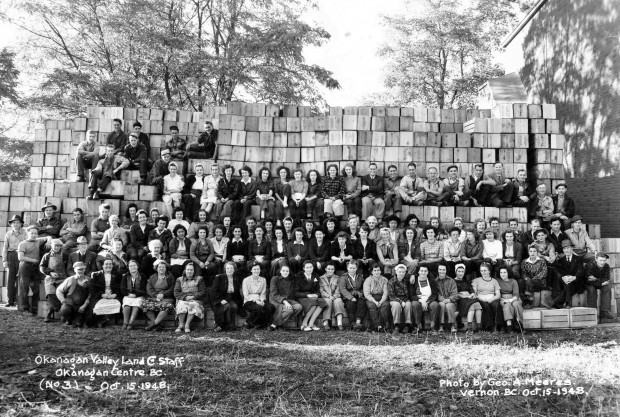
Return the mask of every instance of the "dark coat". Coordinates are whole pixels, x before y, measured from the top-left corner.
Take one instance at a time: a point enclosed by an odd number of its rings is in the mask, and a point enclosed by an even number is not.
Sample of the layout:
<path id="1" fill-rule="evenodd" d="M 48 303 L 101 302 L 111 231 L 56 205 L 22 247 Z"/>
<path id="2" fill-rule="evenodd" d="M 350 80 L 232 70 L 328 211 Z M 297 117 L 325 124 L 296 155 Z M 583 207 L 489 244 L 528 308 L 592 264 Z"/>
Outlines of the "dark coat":
<path id="1" fill-rule="evenodd" d="M 523 249 L 522 245 L 518 242 L 515 241 L 513 244 L 514 246 L 514 259 L 519 265 L 523 259 Z M 503 250 L 502 251 L 503 258 L 505 258 L 506 248 L 506 243 L 504 242 L 503 241 L 502 246 Z"/>
<path id="2" fill-rule="evenodd" d="M 120 286 L 121 293 L 124 297 L 134 293 L 138 297 L 142 297 L 147 296 L 146 288 L 148 279 L 147 280 L 147 276 L 142 273 L 139 273 L 139 280 L 134 287 L 132 284 L 130 273 L 127 273 L 123 275 Z"/>
<path id="3" fill-rule="evenodd" d="M 567 257 L 562 257 L 557 260 L 555 266 L 561 278 L 562 277 L 568 275 L 572 276 L 576 276 L 576 280 L 572 283 L 574 286 L 577 292 L 584 292 L 586 284 L 585 270 L 583 264 L 583 258 L 573 254 L 571 258 L 570 264 L 566 258 Z"/>
<path id="4" fill-rule="evenodd" d="M 105 276 L 103 271 L 97 271 L 92 273 L 91 280 L 90 305 L 93 305 L 102 298 L 102 296 L 105 292 Z M 120 274 L 113 272 L 111 274 L 112 277 L 110 286 L 112 293 L 117 295 L 117 300 L 122 301 L 121 292 L 121 284 L 122 278 Z"/>
<path id="5" fill-rule="evenodd" d="M 568 218 L 572 218 L 575 214 L 575 203 L 573 199 L 567 195 L 565 194 L 564 198 L 565 200 L 565 206 L 564 208 L 565 214 Z M 552 196 L 552 198 L 554 206 L 554 211 L 555 213 L 559 213 L 558 208 L 558 198 L 557 194 Z"/>
<path id="6" fill-rule="evenodd" d="M 83 262 L 85 263 L 86 267 L 85 275 L 91 276 L 93 272 L 97 270 L 97 266 L 96 262 L 97 258 L 97 253 L 87 250 L 84 256 Z M 74 263 L 78 262 L 80 256 L 79 251 L 69 254 L 67 264 L 67 276 L 71 276 L 75 275 L 73 267 Z"/>
<path id="7" fill-rule="evenodd" d="M 328 262 L 330 258 L 330 243 L 324 239 L 321 245 L 319 246 L 316 240 L 317 239 L 313 239 L 308 242 L 309 249 L 308 254 L 308 259 L 315 263 L 318 262 Z"/>
<path id="8" fill-rule="evenodd" d="M 139 224 L 135 224 L 131 226 L 129 233 L 130 233 L 130 242 L 128 248 L 141 249 L 148 245 L 149 237 L 150 232 L 155 228 L 154 226 L 147 224 L 143 233 Z"/>
<path id="9" fill-rule="evenodd" d="M 241 280 L 237 274 L 233 274 L 233 283 L 234 291 L 232 297 L 228 293 L 228 278 L 226 274 L 218 274 L 215 278 L 213 282 L 211 296 L 211 300 L 214 306 L 219 306 L 223 300 L 230 301 L 234 301 L 240 298 Z"/>
<path id="10" fill-rule="evenodd" d="M 354 247 L 355 253 L 354 258 L 357 259 L 364 259 L 362 258 L 378 260 L 376 245 L 375 241 L 371 239 L 367 239 L 367 244 L 365 249 L 358 238 L 352 245 Z M 335 256 L 339 256 L 339 247 L 336 241 L 337 250 L 338 252 Z M 346 248 L 345 251 L 346 254 Z"/>

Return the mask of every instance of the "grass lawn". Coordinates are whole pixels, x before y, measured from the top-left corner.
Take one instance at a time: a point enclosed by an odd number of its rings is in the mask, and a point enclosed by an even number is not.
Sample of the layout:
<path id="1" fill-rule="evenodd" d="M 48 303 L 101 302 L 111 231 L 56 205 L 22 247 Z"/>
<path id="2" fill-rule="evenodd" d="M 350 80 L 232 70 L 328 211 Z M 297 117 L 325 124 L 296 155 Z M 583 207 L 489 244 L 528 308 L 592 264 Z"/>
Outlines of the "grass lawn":
<path id="1" fill-rule="evenodd" d="M 232 415 L 239 416 L 277 415 L 337 416 L 344 415 L 560 416 L 571 415 L 620 416 L 620 326 L 575 331 L 529 332 L 523 336 L 500 334 L 426 336 L 342 332 L 242 331 L 221 334 L 205 331 L 181 335 L 170 332 L 121 331 L 119 327 L 80 330 L 54 323 L 46 325 L 41 319 L 19 314 L 13 310 L 0 309 L 0 415 L 13 416 L 53 415 L 58 416 L 160 416 Z M 146 371 L 146 376 L 70 376 L 57 376 L 63 369 L 71 372 L 71 364 L 39 363 L 45 354 L 49 358 L 86 358 L 88 363 L 74 365 L 76 371 L 123 372 Z M 155 357 L 156 365 L 93 364 L 91 354 L 115 360 Z M 503 383 L 511 386 L 484 386 L 483 391 L 498 390 L 497 395 L 468 395 L 467 390 L 481 389 L 473 386 L 475 379 L 490 383 Z M 163 383 L 166 389 L 148 389 L 147 383 Z M 542 385 L 546 380 L 559 380 L 562 385 Z M 442 381 L 462 382 L 463 386 L 446 386 Z M 150 369 L 163 372 L 162 376 L 149 376 Z M 71 381 L 72 389 L 63 389 L 64 381 Z M 157 363 L 166 358 L 171 361 L 167 366 Z M 516 395 L 506 395 L 506 388 Z"/>

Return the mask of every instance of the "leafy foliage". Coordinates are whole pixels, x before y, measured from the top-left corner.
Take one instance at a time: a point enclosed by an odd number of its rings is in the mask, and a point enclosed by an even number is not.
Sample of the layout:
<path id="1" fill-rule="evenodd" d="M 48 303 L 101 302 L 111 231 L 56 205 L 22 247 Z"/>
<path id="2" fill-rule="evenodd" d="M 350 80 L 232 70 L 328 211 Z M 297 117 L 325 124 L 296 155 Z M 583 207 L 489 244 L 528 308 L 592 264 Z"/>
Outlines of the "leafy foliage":
<path id="1" fill-rule="evenodd" d="M 320 104 L 322 99 L 317 87 L 339 88 L 339 84 L 327 69 L 305 63 L 302 52 L 305 46 L 320 46 L 331 36 L 323 29 L 306 24 L 300 18 L 302 11 L 311 4 L 306 0 L 130 0 L 119 2 L 112 0 L 15 0 L 11 21 L 29 33 L 28 46 L 33 53 L 28 58 L 32 69 L 39 66 L 45 71 L 44 81 L 32 104 L 38 106 L 57 109 L 68 114 L 77 112 L 87 104 L 133 107 L 137 106 L 192 109 L 200 112 L 205 105 L 221 104 L 231 99 L 262 100 L 275 102 Z"/>
<path id="2" fill-rule="evenodd" d="M 503 74 L 503 69 L 493 61 L 493 55 L 499 48 L 500 41 L 516 23 L 516 17 L 519 7 L 518 2 L 510 0 L 476 0 L 465 3 L 454 0 L 426 0 L 409 4 L 410 11 L 402 15 L 385 17 L 382 23 L 390 29 L 391 38 L 378 52 L 386 61 L 385 84 L 388 90 L 374 99 L 390 99 L 394 104 L 405 105 L 431 106 L 444 108 L 475 107 L 478 87 L 487 80 Z"/>
<path id="3" fill-rule="evenodd" d="M 0 108 L 3 107 L 3 102 L 8 102 L 17 105 L 20 103 L 19 96 L 17 91 L 19 72 L 15 66 L 14 60 L 15 58 L 15 53 L 5 48 L 0 51 Z"/>

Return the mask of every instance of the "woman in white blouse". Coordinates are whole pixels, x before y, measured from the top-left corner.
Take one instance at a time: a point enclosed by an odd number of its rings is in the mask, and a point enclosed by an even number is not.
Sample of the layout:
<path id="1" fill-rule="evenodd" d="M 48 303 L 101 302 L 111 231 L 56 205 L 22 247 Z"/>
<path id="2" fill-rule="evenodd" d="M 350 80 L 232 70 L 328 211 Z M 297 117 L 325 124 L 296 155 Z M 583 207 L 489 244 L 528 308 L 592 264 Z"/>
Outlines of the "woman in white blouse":
<path id="1" fill-rule="evenodd" d="M 275 307 L 267 301 L 267 282 L 265 278 L 260 276 L 261 269 L 259 264 L 254 264 L 251 269 L 251 275 L 243 280 L 242 285 L 242 291 L 244 304 L 243 307 L 249 314 L 243 326 L 245 328 L 250 329 L 269 325 L 273 314 L 275 311 Z"/>
<path id="2" fill-rule="evenodd" d="M 104 258 L 108 251 L 113 251 L 113 244 L 115 239 L 118 238 L 122 241 L 123 247 L 126 247 L 129 241 L 127 230 L 121 227 L 120 226 L 120 219 L 118 215 L 111 215 L 108 220 L 110 227 L 105 231 L 100 245 L 103 250 L 98 254 Z"/>
<path id="3" fill-rule="evenodd" d="M 483 243 L 483 252 L 482 256 L 484 261 L 490 265 L 492 269 L 490 274 L 494 277 L 496 277 L 498 267 L 501 263 L 503 254 L 503 250 L 502 243 L 497 238 L 496 231 L 490 228 L 486 228 L 484 232 L 486 239 L 482 241 Z"/>
<path id="4" fill-rule="evenodd" d="M 217 202 L 217 187 L 219 179 L 220 179 L 219 168 L 217 164 L 213 164 L 211 167 L 211 174 L 205 177 L 203 190 L 200 202 L 201 204 L 201 209 L 205 209 L 209 216 L 214 207 Z"/>

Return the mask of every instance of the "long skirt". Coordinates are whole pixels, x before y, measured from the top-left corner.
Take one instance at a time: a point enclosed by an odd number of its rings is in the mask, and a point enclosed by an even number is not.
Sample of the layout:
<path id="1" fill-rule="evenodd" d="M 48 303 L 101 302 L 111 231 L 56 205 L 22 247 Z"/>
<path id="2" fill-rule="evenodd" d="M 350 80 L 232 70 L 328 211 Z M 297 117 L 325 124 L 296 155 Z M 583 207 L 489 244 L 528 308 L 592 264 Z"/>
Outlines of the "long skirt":
<path id="1" fill-rule="evenodd" d="M 188 301 L 178 300 L 176 307 L 177 318 L 179 314 L 185 314 L 185 313 L 193 315 L 201 319 L 204 317 L 204 308 L 202 304 L 196 300 L 192 300 Z"/>

